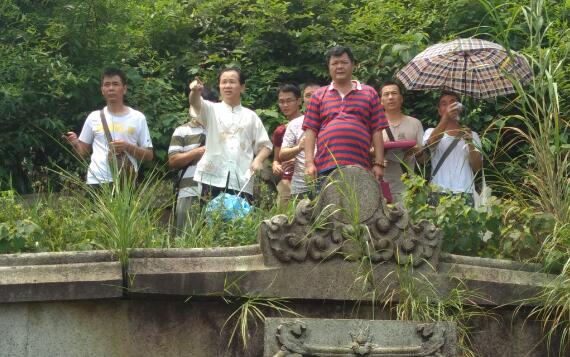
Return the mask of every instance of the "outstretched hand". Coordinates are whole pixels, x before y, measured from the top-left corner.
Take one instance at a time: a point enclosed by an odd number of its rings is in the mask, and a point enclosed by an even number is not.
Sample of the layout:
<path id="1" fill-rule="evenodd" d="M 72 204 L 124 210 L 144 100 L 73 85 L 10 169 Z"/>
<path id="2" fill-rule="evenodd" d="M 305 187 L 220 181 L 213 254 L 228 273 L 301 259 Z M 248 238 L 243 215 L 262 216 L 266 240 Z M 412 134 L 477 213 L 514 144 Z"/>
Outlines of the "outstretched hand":
<path id="1" fill-rule="evenodd" d="M 196 91 L 201 92 L 204 87 L 203 83 L 197 75 L 189 85 L 190 92 L 191 91 Z"/>

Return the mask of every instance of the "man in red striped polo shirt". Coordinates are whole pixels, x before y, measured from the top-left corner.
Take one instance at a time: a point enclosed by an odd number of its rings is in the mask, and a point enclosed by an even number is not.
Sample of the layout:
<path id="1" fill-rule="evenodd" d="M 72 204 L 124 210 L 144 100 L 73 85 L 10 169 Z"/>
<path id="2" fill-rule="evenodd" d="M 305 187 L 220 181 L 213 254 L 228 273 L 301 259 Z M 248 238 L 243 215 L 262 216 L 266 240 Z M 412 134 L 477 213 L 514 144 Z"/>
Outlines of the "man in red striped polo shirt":
<path id="1" fill-rule="evenodd" d="M 313 95 L 308 104 L 302 128 L 305 132 L 306 175 L 313 177 L 326 175 L 339 166 L 352 165 L 357 165 L 367 169 L 371 168 L 377 180 L 383 177 L 384 157 L 382 130 L 389 126 L 377 92 L 371 87 L 351 79 L 354 66 L 354 57 L 349 47 L 336 46 L 330 49 L 326 56 L 329 72 L 333 82 L 329 85 L 320 88 Z M 371 143 L 374 149 L 374 160 L 371 166 L 369 158 Z M 314 151 L 315 141 L 317 145 L 316 156 Z"/>

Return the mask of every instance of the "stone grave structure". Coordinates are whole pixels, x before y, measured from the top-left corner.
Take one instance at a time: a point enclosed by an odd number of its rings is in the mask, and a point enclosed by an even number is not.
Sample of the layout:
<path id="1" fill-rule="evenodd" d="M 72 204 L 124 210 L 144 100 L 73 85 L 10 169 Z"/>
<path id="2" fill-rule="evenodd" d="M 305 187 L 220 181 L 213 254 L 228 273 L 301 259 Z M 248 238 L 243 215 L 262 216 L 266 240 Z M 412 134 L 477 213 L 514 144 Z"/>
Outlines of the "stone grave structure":
<path id="1" fill-rule="evenodd" d="M 455 326 L 446 322 L 431 323 L 396 321 L 383 322 L 393 318 L 389 305 L 378 304 L 369 288 L 387 291 L 399 285 L 396 270 L 413 268 L 413 274 L 422 274 L 442 295 L 455 288 L 459 279 L 465 287 L 478 292 L 476 302 L 494 311 L 495 319 L 474 319 L 469 322 L 473 332 L 471 337 L 477 356 L 520 356 L 539 357 L 558 354 L 556 350 L 547 350 L 539 322 L 526 319 L 524 308 L 514 315 L 518 302 L 538 294 L 553 278 L 535 266 L 509 261 L 441 254 L 441 232 L 429 222 L 411 222 L 405 210 L 398 207 L 389 207 L 380 200 L 380 190 L 372 175 L 362 170 L 350 167 L 333 174 L 317 202 L 301 201 L 293 217 L 277 216 L 262 223 L 259 235 L 261 244 L 243 247 L 196 249 L 132 249 L 127 264 L 121 265 L 113 253 L 103 251 L 0 255 L 0 356 L 232 356 L 325 355 L 338 350 L 338 356 L 405 356 L 450 356 L 458 353 L 454 346 Z M 228 345 L 238 315 L 253 306 L 259 307 L 269 317 L 264 321 L 249 321 L 244 337 L 238 333 Z M 301 316 L 283 316 L 275 309 L 264 309 L 264 302 L 282 304 Z M 396 293 L 389 303 L 397 305 L 399 297 Z M 363 265 L 369 268 L 365 280 L 362 275 Z M 341 331 L 336 339 L 331 331 Z M 437 345 L 435 352 L 426 348 Z"/>

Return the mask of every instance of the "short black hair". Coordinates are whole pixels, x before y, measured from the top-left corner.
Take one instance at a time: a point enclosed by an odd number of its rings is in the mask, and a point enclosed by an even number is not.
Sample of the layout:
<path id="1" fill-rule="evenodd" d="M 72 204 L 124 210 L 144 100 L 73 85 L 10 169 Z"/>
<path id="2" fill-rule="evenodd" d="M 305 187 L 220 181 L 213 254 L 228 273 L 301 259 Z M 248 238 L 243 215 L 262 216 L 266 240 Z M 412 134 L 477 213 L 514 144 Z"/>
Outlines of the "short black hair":
<path id="1" fill-rule="evenodd" d="M 345 53 L 346 53 L 353 64 L 355 63 L 355 59 L 351 49 L 349 47 L 343 46 L 336 46 L 331 48 L 327 51 L 326 58 L 326 60 L 327 66 L 330 62 L 331 57 L 338 57 Z"/>
<path id="2" fill-rule="evenodd" d="M 443 96 L 447 95 L 455 97 L 458 102 L 460 101 L 460 97 L 459 94 L 456 93 L 451 91 L 445 90 L 441 92 L 438 98 L 438 106 Z"/>
<path id="3" fill-rule="evenodd" d="M 300 88 L 296 85 L 288 83 L 283 83 L 285 84 L 280 84 L 277 89 L 277 96 L 281 93 L 293 93 L 298 100 L 301 96 L 301 92 Z"/>
<path id="4" fill-rule="evenodd" d="M 311 87 L 321 87 L 321 85 L 316 82 L 307 82 L 302 85 L 302 88 L 303 92 L 306 88 Z"/>
<path id="5" fill-rule="evenodd" d="M 213 88 L 212 87 L 204 86 L 201 93 L 202 98 L 209 101 L 214 102 L 219 102 L 219 95 L 217 91 Z"/>
<path id="6" fill-rule="evenodd" d="M 235 67 L 226 67 L 219 72 L 218 77 L 218 83 L 220 82 L 221 76 L 223 73 L 227 72 L 234 71 L 238 74 L 240 85 L 244 85 L 246 80 L 245 76 L 239 68 Z"/>
<path id="7" fill-rule="evenodd" d="M 101 75 L 101 82 L 102 84 L 105 77 L 119 76 L 123 85 L 127 85 L 127 78 L 125 73 L 120 69 L 113 67 L 108 67 L 103 70 L 103 71 Z"/>
<path id="8" fill-rule="evenodd" d="M 379 94 L 381 97 L 383 89 L 388 86 L 393 85 L 397 87 L 400 95 L 403 95 L 403 92 L 402 87 L 398 82 L 394 81 L 388 81 L 384 83 L 383 83 L 380 88 L 380 92 Z"/>

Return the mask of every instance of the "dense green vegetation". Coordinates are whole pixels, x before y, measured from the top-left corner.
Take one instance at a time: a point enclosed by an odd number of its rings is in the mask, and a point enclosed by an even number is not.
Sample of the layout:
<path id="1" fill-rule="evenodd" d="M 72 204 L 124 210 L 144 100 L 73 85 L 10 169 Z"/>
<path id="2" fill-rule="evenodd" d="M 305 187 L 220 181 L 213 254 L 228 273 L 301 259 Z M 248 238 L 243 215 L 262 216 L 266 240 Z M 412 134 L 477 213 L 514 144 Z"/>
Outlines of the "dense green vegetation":
<path id="1" fill-rule="evenodd" d="M 421 177 L 412 177 L 408 182 L 411 192 L 406 202 L 412 218 L 430 218 L 445 232 L 445 251 L 491 257 L 538 261 L 561 275 L 533 302 L 538 304 L 533 313 L 544 321 L 550 337 L 561 328 L 564 343 L 569 344 L 570 322 L 570 132 L 568 117 L 570 106 L 570 27 L 570 1 L 548 0 L 440 0 L 290 0 L 181 0 L 131 1 L 89 0 L 0 0 L 0 183 L 0 252 L 112 249 L 124 258 L 130 247 L 186 247 L 249 244 L 255 242 L 260 221 L 278 212 L 269 193 L 260 208 L 244 220 L 228 223 L 200 215 L 193 230 L 173 237 L 159 224 L 162 206 L 152 201 L 160 187 L 168 143 L 175 126 L 186 120 L 187 84 L 196 74 L 213 86 L 220 67 L 238 64 L 249 77 L 244 103 L 258 111 L 270 131 L 282 120 L 276 110 L 275 87 L 281 82 L 328 81 L 323 54 L 333 44 L 351 45 L 358 60 L 356 78 L 375 86 L 393 77 L 396 71 L 427 46 L 451 38 L 472 36 L 492 40 L 526 55 L 535 75 L 533 82 L 510 97 L 478 102 L 467 99 L 467 124 L 482 135 L 487 181 L 496 196 L 483 211 L 467 207 L 458 199 L 445 199 L 437 210 L 427 205 L 427 188 Z M 142 188 L 113 193 L 88 191 L 77 181 L 86 169 L 58 139 L 63 131 L 79 131 L 87 114 L 103 104 L 99 91 L 99 72 L 108 65 L 123 67 L 129 75 L 128 103 L 147 114 L 157 158 Z M 426 128 L 436 123 L 434 93 L 406 93 L 406 111 L 420 119 Z M 46 192 L 64 189 L 61 197 L 50 196 L 29 206 L 22 204 L 15 193 Z M 62 175 L 55 167 L 63 167 L 68 174 Z"/>
<path id="2" fill-rule="evenodd" d="M 0 154 L 3 163 L 0 169 L 0 184 L 4 188 L 12 187 L 23 193 L 46 188 L 49 173 L 43 168 L 54 163 L 81 172 L 69 153 L 63 150 L 58 139 L 64 130 L 80 130 L 87 113 L 103 105 L 99 89 L 99 73 L 104 66 L 113 65 L 126 69 L 130 78 L 128 101 L 147 115 L 157 155 L 156 165 L 163 165 L 170 136 L 176 124 L 185 120 L 187 82 L 197 74 L 213 85 L 218 68 L 228 65 L 240 65 L 249 77 L 244 103 L 258 110 L 270 130 L 280 120 L 276 110 L 274 88 L 281 81 L 303 82 L 309 80 L 327 81 L 323 52 L 336 43 L 351 45 L 359 61 L 356 77 L 375 86 L 388 79 L 411 58 L 428 45 L 451 37 L 475 35 L 486 39 L 498 34 L 515 49 L 525 51 L 528 35 L 516 4 L 504 4 L 496 19 L 488 15 L 483 4 L 467 0 L 372 0 L 364 1 L 292 0 L 157 1 L 61 0 L 1 0 L 0 5 Z M 546 45 L 552 41 L 564 42 L 560 37 L 568 27 L 569 8 L 562 1 L 547 1 L 544 6 L 550 14 L 554 24 L 544 39 Z M 408 111 L 422 120 L 426 128 L 436 120 L 432 95 L 424 93 L 409 93 L 406 100 Z M 470 123 L 479 133 L 488 126 L 496 112 L 509 104 L 508 100 L 496 102 L 472 103 L 473 114 Z M 567 79 L 559 84 L 563 113 L 567 108 L 570 86 Z M 508 34 L 494 24 L 498 21 L 505 27 L 512 17 L 514 30 Z M 562 55 L 565 49 L 553 48 L 554 56 Z M 569 72 L 567 63 L 561 76 Z M 518 5 L 529 1 L 517 0 Z"/>

